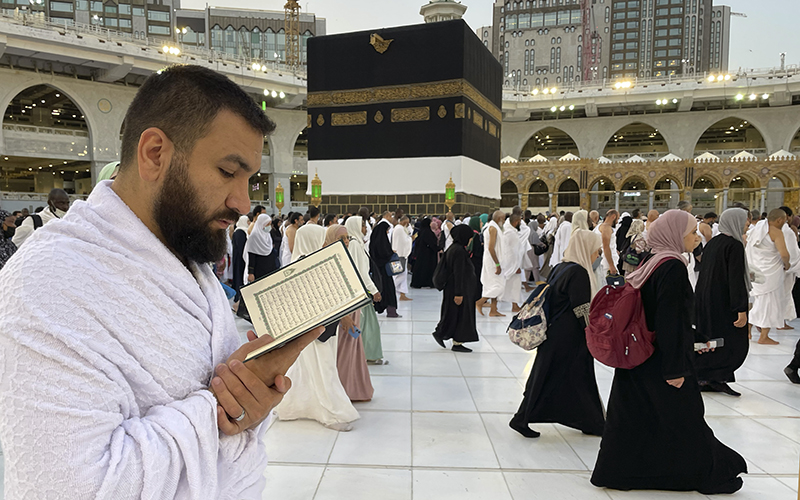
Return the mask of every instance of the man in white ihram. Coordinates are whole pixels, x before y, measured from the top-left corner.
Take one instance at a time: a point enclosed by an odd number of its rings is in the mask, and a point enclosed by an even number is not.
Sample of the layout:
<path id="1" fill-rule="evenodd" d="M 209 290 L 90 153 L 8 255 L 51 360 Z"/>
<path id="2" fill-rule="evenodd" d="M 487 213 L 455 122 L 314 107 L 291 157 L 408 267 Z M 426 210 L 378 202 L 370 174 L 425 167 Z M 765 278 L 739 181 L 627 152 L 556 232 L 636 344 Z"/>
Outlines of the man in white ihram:
<path id="1" fill-rule="evenodd" d="M 299 342 L 243 364 L 246 354 L 271 340 L 248 333 L 251 341 L 241 346 L 227 300 L 209 264 L 226 252 L 226 231 L 232 221 L 249 210 L 249 177 L 259 168 L 264 137 L 275 128 L 249 95 L 227 78 L 208 69 L 188 65 L 173 67 L 147 78 L 126 114 L 119 176 L 96 186 L 86 202 L 76 202 L 63 219 L 39 229 L 0 272 L 0 357 L 0 438 L 5 456 L 5 499 L 260 499 L 265 484 L 264 420 L 290 387 L 284 375 L 299 353 L 321 330 L 302 336 Z M 46 305 L 28 299 L 47 290 Z"/>

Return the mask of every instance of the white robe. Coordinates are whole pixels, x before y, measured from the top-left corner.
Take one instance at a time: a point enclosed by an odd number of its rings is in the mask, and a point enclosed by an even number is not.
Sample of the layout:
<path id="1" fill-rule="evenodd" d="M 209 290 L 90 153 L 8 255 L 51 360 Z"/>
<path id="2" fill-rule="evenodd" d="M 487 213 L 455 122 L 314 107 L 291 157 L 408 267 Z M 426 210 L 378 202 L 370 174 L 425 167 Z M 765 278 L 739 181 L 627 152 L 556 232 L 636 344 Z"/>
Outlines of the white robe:
<path id="1" fill-rule="evenodd" d="M 769 227 L 767 220 L 761 220 L 756 226 L 748 239 L 746 254 L 750 269 L 758 275 L 759 279 L 752 284 L 753 307 L 750 313 L 750 323 L 758 327 L 767 328 L 780 328 L 784 326 L 787 296 L 785 289 L 784 278 L 785 273 L 781 257 L 768 233 Z"/>
<path id="2" fill-rule="evenodd" d="M 550 266 L 554 267 L 559 264 L 562 260 L 565 249 L 566 250 L 572 231 L 572 224 L 565 220 L 558 228 L 553 245 L 553 250 L 550 261 Z"/>
<path id="3" fill-rule="evenodd" d="M 798 317 L 792 297 L 792 291 L 797 278 L 800 273 L 800 247 L 798 247 L 798 241 L 796 236 L 788 224 L 783 224 L 782 231 L 790 258 L 790 268 L 784 272 L 784 290 L 787 298 L 786 303 L 785 320 L 790 321 Z"/>
<path id="4" fill-rule="evenodd" d="M 217 401 L 207 389 L 215 366 L 224 362 L 241 343 L 226 297 L 210 266 L 191 263 L 188 268 L 168 250 L 111 189 L 111 181 L 99 182 L 86 202 L 78 201 L 61 221 L 43 227 L 11 258 L 0 273 L 0 306 L 4 312 L 0 317 L 0 436 L 5 457 L 5 494 L 7 499 L 52 497 L 118 499 L 151 498 L 209 499 L 261 499 L 265 481 L 266 456 L 262 439 L 266 424 L 234 436 L 222 435 L 217 426 Z M 43 294 L 47 290 L 45 302 L 29 300 Z"/>
<path id="5" fill-rule="evenodd" d="M 532 249 L 531 242 L 530 244 L 531 228 L 522 221 L 518 234 L 521 246 L 520 251 L 522 255 L 522 260 L 521 267 L 523 271 L 523 280 L 527 282 L 528 272 L 534 268 L 534 264 L 531 260 L 527 252 Z"/>
<path id="6" fill-rule="evenodd" d="M 392 234 L 391 241 L 393 251 L 400 257 L 406 259 L 406 268 L 403 272 L 393 277 L 397 293 L 409 294 L 408 285 L 408 278 L 407 259 L 410 255 L 412 248 L 412 238 L 406 227 L 399 224 L 394 227 L 391 233 Z"/>
<path id="7" fill-rule="evenodd" d="M 485 249 L 484 250 L 482 271 L 481 274 L 481 281 L 483 288 L 482 297 L 496 299 L 500 297 L 505 289 L 505 278 L 503 274 L 496 274 L 496 266 L 489 250 L 490 238 L 489 228 L 494 227 L 497 232 L 495 248 L 495 253 L 502 267 L 503 231 L 496 222 L 492 220 L 484 226 L 483 232 Z"/>
<path id="8" fill-rule="evenodd" d="M 521 292 L 522 274 L 516 272 L 521 268 L 522 262 L 522 245 L 520 240 L 519 231 L 511 225 L 510 221 L 507 219 L 504 225 L 502 249 L 501 251 L 500 260 L 502 271 L 505 278 L 505 286 L 502 294 L 499 300 L 515 303 L 519 305 L 522 301 L 521 296 Z"/>
<path id="9" fill-rule="evenodd" d="M 445 241 L 444 252 L 452 245 L 453 241 L 451 234 L 451 230 L 449 221 L 445 220 L 442 225 L 442 231 L 444 231 L 445 237 Z M 452 225 L 455 227 L 455 224 Z"/>

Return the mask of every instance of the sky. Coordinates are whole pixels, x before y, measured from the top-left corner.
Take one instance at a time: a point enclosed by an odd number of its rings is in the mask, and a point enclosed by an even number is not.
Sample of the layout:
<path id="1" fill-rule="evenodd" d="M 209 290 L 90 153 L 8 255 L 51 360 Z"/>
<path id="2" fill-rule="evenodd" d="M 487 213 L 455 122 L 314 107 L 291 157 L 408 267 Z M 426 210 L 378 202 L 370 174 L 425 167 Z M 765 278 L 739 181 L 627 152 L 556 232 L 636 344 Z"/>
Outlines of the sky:
<path id="1" fill-rule="evenodd" d="M 729 66 L 731 71 L 741 68 L 763 68 L 780 66 L 780 52 L 787 52 L 786 64 L 800 64 L 800 37 L 796 24 L 799 0 L 722 0 L 715 0 L 715 4 L 730 5 L 733 11 L 747 14 L 748 18 L 732 17 L 730 61 Z M 327 19 L 327 34 L 332 34 L 422 23 L 419 8 L 426 0 L 299 0 L 303 12 L 310 12 Z M 460 0 L 469 7 L 464 18 L 473 30 L 491 24 L 493 0 Z M 286 0 L 212 0 L 207 3 L 212 6 L 270 10 L 282 10 Z M 184 0 L 180 3 L 186 8 L 204 8 L 208 0 Z"/>

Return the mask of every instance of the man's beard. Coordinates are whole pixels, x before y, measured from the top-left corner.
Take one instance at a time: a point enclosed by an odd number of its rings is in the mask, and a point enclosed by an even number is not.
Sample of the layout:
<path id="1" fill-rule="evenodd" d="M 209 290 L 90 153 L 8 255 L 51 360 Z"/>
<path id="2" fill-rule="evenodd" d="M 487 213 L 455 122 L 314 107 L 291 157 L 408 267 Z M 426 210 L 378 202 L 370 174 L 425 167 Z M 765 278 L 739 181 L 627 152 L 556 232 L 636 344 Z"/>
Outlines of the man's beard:
<path id="1" fill-rule="evenodd" d="M 154 218 L 168 247 L 181 258 L 200 263 L 215 262 L 223 257 L 227 249 L 226 229 L 212 229 L 211 224 L 218 220 L 236 220 L 240 215 L 231 209 L 206 218 L 206 211 L 198 199 L 196 191 L 190 183 L 188 176 L 188 166 L 182 157 L 176 156 L 167 172 L 163 185 L 154 204 Z"/>

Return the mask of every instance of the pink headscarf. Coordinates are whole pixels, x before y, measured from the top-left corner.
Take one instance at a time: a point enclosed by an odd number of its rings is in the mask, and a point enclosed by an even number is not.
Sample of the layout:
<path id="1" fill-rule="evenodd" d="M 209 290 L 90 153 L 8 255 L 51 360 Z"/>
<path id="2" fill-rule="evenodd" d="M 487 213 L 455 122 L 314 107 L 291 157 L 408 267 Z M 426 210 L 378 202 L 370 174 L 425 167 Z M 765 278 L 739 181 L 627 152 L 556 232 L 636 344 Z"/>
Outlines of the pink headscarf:
<path id="1" fill-rule="evenodd" d="M 695 218 L 690 214 L 681 210 L 673 209 L 666 212 L 653 222 L 647 234 L 647 240 L 654 255 L 635 271 L 625 277 L 627 282 L 637 289 L 641 288 L 662 261 L 671 258 L 679 259 L 687 266 L 687 262 L 683 255 L 686 251 L 683 239 L 696 227 Z"/>
<path id="2" fill-rule="evenodd" d="M 441 230 L 441 222 L 437 217 L 433 217 L 431 220 L 431 228 L 437 238 L 439 237 Z"/>

